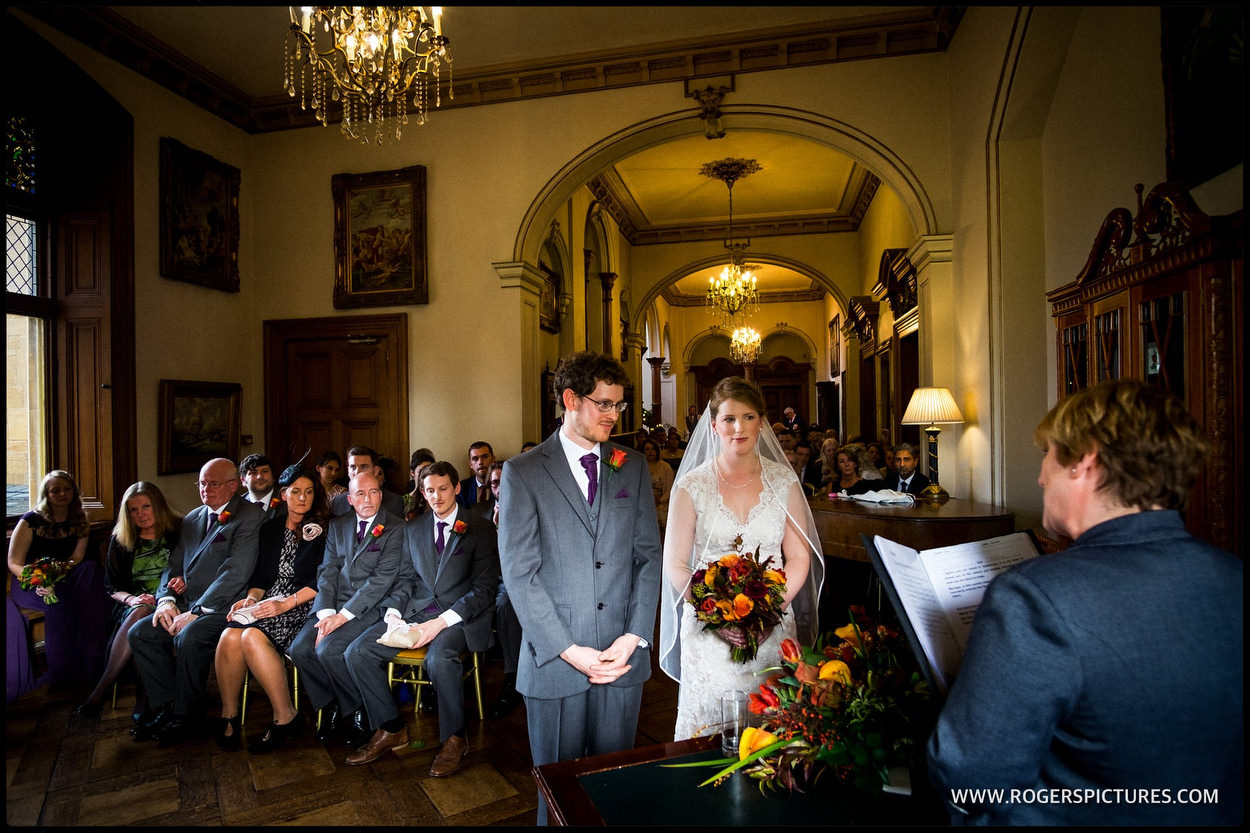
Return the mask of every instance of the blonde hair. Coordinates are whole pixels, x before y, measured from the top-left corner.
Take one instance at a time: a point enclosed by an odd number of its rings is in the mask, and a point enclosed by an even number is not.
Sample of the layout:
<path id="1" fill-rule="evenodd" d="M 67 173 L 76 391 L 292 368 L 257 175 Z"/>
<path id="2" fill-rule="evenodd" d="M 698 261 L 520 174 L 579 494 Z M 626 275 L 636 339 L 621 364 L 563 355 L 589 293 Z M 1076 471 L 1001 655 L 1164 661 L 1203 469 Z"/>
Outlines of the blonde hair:
<path id="1" fill-rule="evenodd" d="M 161 490 L 153 483 L 146 481 L 139 481 L 128 487 L 122 497 L 112 535 L 125 549 L 134 550 L 139 540 L 139 532 L 129 514 L 128 504 L 131 499 L 141 496 L 146 496 L 152 501 L 158 538 L 175 529 L 183 516 L 170 508 Z"/>
<path id="2" fill-rule="evenodd" d="M 1104 475 L 1098 488 L 1123 506 L 1141 509 L 1185 509 L 1196 476 L 1210 453 L 1210 444 L 1203 431 L 1178 398 L 1168 392 L 1139 381 L 1123 380 L 1102 383 L 1071 395 L 1060 401 L 1041 421 L 1034 433 L 1034 443 L 1041 449 L 1053 448 L 1060 464 L 1071 465 L 1093 452 Z"/>
<path id="3" fill-rule="evenodd" d="M 90 531 L 90 525 L 82 505 L 80 489 L 72 476 L 65 470 L 52 470 L 45 475 L 41 482 L 39 493 L 39 500 L 34 511 L 50 523 L 54 523 L 48 500 L 48 493 L 53 481 L 59 479 L 69 483 L 73 491 L 73 497 L 67 511 L 67 520 L 71 534 L 75 537 L 83 537 L 88 535 Z"/>

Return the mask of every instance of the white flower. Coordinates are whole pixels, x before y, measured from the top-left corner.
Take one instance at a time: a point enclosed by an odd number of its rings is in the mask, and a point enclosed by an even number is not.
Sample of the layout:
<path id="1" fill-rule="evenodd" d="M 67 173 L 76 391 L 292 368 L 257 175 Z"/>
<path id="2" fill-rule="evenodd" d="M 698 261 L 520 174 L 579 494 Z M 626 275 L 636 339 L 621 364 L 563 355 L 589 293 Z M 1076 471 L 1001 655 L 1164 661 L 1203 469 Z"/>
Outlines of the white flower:
<path id="1" fill-rule="evenodd" d="M 302 536 L 304 541 L 311 541 L 322 534 L 323 530 L 321 526 L 315 523 L 305 524 L 302 530 Z"/>

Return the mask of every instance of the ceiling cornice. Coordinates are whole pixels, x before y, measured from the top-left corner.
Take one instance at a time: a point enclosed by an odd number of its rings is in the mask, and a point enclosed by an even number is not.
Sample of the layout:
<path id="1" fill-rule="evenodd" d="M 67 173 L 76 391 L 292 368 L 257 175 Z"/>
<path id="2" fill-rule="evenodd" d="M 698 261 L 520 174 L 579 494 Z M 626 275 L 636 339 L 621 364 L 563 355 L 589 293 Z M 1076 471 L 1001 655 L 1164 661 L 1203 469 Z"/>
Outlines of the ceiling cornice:
<path id="1" fill-rule="evenodd" d="M 826 293 L 824 289 L 819 287 L 814 284 L 812 289 L 768 292 L 760 291 L 758 304 L 816 301 L 823 299 Z M 706 295 L 689 295 L 678 292 L 675 283 L 660 291 L 660 295 L 671 305 L 677 307 L 691 307 L 707 305 Z"/>
<path id="2" fill-rule="evenodd" d="M 964 6 L 934 6 L 832 21 L 822 25 L 805 24 L 768 30 L 666 42 L 641 50 L 637 48 L 590 53 L 558 59 L 496 66 L 454 76 L 454 99 L 444 93 L 440 109 L 446 109 L 722 75 L 945 50 L 963 16 Z M 312 113 L 301 109 L 298 102 L 285 96 L 255 99 L 107 8 L 90 6 L 39 6 L 20 7 L 22 11 L 78 40 L 251 134 L 317 125 Z"/>

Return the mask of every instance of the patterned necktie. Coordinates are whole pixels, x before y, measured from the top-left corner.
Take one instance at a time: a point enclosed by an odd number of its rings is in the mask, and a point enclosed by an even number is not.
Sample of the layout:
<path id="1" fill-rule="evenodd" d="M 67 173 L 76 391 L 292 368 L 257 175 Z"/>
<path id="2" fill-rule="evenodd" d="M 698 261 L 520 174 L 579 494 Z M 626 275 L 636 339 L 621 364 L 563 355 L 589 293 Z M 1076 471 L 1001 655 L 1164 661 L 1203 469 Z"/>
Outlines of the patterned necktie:
<path id="1" fill-rule="evenodd" d="M 359 523 L 359 528 L 356 535 L 356 540 L 358 544 L 363 541 L 367 524 L 367 521 L 361 520 Z"/>
<path id="2" fill-rule="evenodd" d="M 587 494 L 588 504 L 593 504 L 597 490 L 597 465 L 598 459 L 597 455 L 592 452 L 580 458 L 580 462 L 586 472 L 589 479 Z"/>
<path id="3" fill-rule="evenodd" d="M 437 528 L 435 544 L 437 553 L 441 556 L 444 552 L 445 546 L 444 528 L 447 526 L 447 522 L 439 521 L 437 524 Z"/>

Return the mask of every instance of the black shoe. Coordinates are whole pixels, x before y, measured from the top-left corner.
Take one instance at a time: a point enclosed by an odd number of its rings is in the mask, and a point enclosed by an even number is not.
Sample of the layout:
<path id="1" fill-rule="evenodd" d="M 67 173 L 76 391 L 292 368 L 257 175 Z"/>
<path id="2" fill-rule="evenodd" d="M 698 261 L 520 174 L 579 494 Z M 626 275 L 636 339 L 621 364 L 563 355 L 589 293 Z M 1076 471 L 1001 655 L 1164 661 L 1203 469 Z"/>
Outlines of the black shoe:
<path id="1" fill-rule="evenodd" d="M 131 735 L 138 741 L 145 741 L 156 740 L 165 726 L 173 717 L 172 704 L 166 704 L 158 708 L 145 711 L 135 727 L 129 730 Z"/>
<path id="2" fill-rule="evenodd" d="M 420 711 L 424 713 L 431 714 L 437 713 L 437 699 L 431 687 L 430 690 L 422 694 Z"/>
<path id="3" fill-rule="evenodd" d="M 338 731 L 341 718 L 337 703 L 333 703 L 321 710 L 321 719 L 316 736 L 317 741 L 324 744 L 329 742 Z"/>
<path id="4" fill-rule="evenodd" d="M 218 722 L 217 737 L 217 744 L 223 751 L 235 751 L 241 748 L 242 744 L 241 719 L 239 715 L 231 717 L 221 717 Z M 226 731 L 229 726 L 231 734 L 227 735 Z"/>
<path id="5" fill-rule="evenodd" d="M 370 741 L 374 733 L 369 727 L 364 709 L 360 708 L 347 718 L 343 731 L 343 745 L 352 749 L 357 749 Z"/>
<path id="6" fill-rule="evenodd" d="M 272 723 L 264 736 L 249 746 L 248 751 L 252 754 L 262 754 L 270 752 L 276 749 L 288 740 L 295 738 L 303 728 L 304 715 L 298 712 L 292 720 L 285 724 Z"/>
<path id="7" fill-rule="evenodd" d="M 521 703 L 522 699 L 521 695 L 513 689 L 503 691 L 500 696 L 490 707 L 488 711 L 488 717 L 495 719 L 501 718 L 509 714 Z"/>
<path id="8" fill-rule="evenodd" d="M 75 707 L 73 711 L 74 714 L 81 717 L 91 719 L 97 718 L 100 714 L 102 710 L 102 703 L 95 703 L 85 702 Z"/>
<path id="9" fill-rule="evenodd" d="M 188 717 L 174 715 L 164 727 L 157 738 L 158 748 L 168 748 L 182 743 L 203 734 L 204 728 L 204 722 L 200 720 L 193 720 Z"/>

